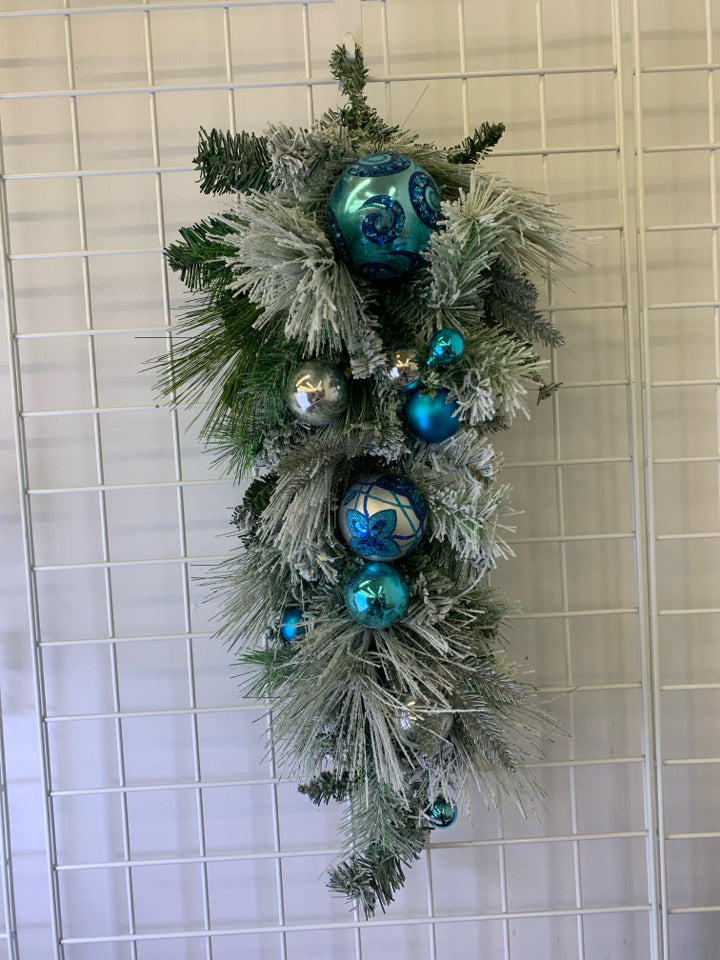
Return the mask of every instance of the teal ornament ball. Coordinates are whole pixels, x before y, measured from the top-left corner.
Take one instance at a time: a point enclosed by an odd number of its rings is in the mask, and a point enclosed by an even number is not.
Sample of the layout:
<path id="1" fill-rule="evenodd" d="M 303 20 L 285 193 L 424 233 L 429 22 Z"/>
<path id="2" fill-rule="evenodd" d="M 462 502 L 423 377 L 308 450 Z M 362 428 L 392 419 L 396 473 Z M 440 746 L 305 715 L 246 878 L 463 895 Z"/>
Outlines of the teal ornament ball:
<path id="1" fill-rule="evenodd" d="M 432 337 L 429 346 L 428 366 L 448 366 L 461 359 L 465 351 L 465 339 L 461 332 L 453 328 L 443 328 Z"/>
<path id="2" fill-rule="evenodd" d="M 345 587 L 344 597 L 348 613 L 357 621 L 366 627 L 380 629 L 388 627 L 400 620 L 406 614 L 409 604 L 410 588 L 405 576 L 389 564 L 382 562 L 369 562 L 351 576 Z"/>
<path id="3" fill-rule="evenodd" d="M 424 533 L 427 513 L 425 501 L 413 483 L 406 477 L 393 474 L 375 474 L 355 480 L 347 489 L 340 505 L 339 526 L 341 534 L 352 550 L 364 558 L 373 561 L 394 560 L 406 555 L 416 548 Z"/>
<path id="4" fill-rule="evenodd" d="M 457 820 L 458 809 L 456 805 L 446 800 L 443 796 L 438 796 L 426 814 L 435 827 L 444 828 L 451 826 Z"/>
<path id="5" fill-rule="evenodd" d="M 417 438 L 427 443 L 437 443 L 449 438 L 459 429 L 461 422 L 457 414 L 459 406 L 456 400 L 448 399 L 449 391 L 446 387 L 435 390 L 422 389 L 408 397 L 405 409 L 405 417 L 408 428 Z"/>
<path id="6" fill-rule="evenodd" d="M 307 630 L 303 610 L 298 607 L 289 607 L 284 610 L 281 622 L 280 631 L 284 640 L 289 643 L 294 643 L 302 641 L 305 637 Z"/>
<path id="7" fill-rule="evenodd" d="M 339 257 L 360 274 L 370 279 L 389 279 L 404 275 L 423 263 L 420 252 L 426 248 L 432 231 L 437 229 L 441 214 L 441 195 L 436 183 L 425 169 L 406 156 L 392 151 L 362 157 L 345 170 L 336 183 L 330 196 L 327 214 L 329 235 Z"/>

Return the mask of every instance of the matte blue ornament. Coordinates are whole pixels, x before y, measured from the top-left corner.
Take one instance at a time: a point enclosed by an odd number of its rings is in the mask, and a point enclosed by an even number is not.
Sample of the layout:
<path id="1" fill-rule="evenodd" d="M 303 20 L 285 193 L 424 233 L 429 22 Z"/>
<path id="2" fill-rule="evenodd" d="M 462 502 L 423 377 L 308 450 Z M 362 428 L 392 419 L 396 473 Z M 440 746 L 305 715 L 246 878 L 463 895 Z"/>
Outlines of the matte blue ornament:
<path id="1" fill-rule="evenodd" d="M 386 279 L 401 276 L 423 263 L 419 253 L 427 247 L 431 232 L 437 229 L 441 213 L 441 197 L 438 187 L 426 170 L 409 158 L 393 151 L 362 157 L 346 169 L 335 184 L 330 197 L 327 214 L 329 234 L 338 256 L 358 272 L 371 279 Z"/>
<path id="2" fill-rule="evenodd" d="M 406 477 L 393 474 L 376 474 L 354 480 L 344 495 L 339 512 L 339 527 L 342 535 L 352 550 L 368 560 L 393 560 L 406 555 L 416 547 L 424 534 L 427 511 L 425 502 L 414 484 Z"/>
<path id="3" fill-rule="evenodd" d="M 433 803 L 427 814 L 429 819 L 436 827 L 443 828 L 451 826 L 457 819 L 458 810 L 456 805 L 446 800 L 443 796 L 438 796 Z"/>
<path id="4" fill-rule="evenodd" d="M 280 631 L 284 640 L 289 643 L 301 642 L 305 637 L 307 630 L 304 617 L 304 613 L 302 609 L 298 607 L 289 607 L 284 611 L 281 623 Z"/>
<path id="5" fill-rule="evenodd" d="M 443 328 L 432 337 L 429 346 L 429 356 L 427 362 L 428 366 L 445 366 L 455 363 L 465 354 L 465 340 L 461 332 L 453 328 Z"/>
<path id="6" fill-rule="evenodd" d="M 345 586 L 344 597 L 348 612 L 356 620 L 364 626 L 377 629 L 388 627 L 400 620 L 407 612 L 410 595 L 410 588 L 405 576 L 388 563 L 374 561 L 366 564 L 352 575 Z"/>
<path id="7" fill-rule="evenodd" d="M 408 397 L 405 409 L 405 417 L 409 430 L 418 438 L 428 443 L 437 443 L 449 438 L 458 430 L 461 424 L 459 417 L 455 415 L 460 407 L 455 399 L 448 400 L 449 391 L 446 387 L 435 390 L 422 389 Z"/>

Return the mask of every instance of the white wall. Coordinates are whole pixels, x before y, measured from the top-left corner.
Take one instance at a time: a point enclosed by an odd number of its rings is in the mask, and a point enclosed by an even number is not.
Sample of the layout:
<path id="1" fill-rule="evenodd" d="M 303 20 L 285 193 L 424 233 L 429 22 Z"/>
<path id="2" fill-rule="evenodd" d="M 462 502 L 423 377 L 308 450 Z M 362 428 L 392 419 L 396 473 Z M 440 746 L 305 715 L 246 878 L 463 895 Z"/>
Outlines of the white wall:
<path id="1" fill-rule="evenodd" d="M 243 2 L 0 0 L 3 296 L 11 337 L 0 342 L 1 673 L 12 862 L 1 878 L 5 906 L 0 956 L 14 956 L 14 916 L 21 960 L 138 960 L 491 958 L 496 960 L 715 959 L 720 928 L 718 781 L 720 518 L 718 514 L 720 331 L 717 108 L 720 71 L 720 4 L 715 0 L 504 0 L 330 0 Z M 503 821 L 482 807 L 437 839 L 386 916 L 364 924 L 326 892 L 320 875 L 334 853 L 337 811 L 318 812 L 263 760 L 262 711 L 239 700 L 228 653 L 212 637 L 211 611 L 195 578 L 225 552 L 229 511 L 239 498 L 193 439 L 190 412 L 159 407 L 143 363 L 162 348 L 163 329 L 187 301 L 160 254 L 180 226 L 211 212 L 214 202 L 199 195 L 191 165 L 198 126 L 260 130 L 272 120 L 305 125 L 340 96 L 326 69 L 328 52 L 349 28 L 362 37 L 374 81 L 369 94 L 385 115 L 443 144 L 454 144 L 483 120 L 504 120 L 508 130 L 488 167 L 550 194 L 594 242 L 585 247 L 586 264 L 546 296 L 568 343 L 551 362 L 564 390 L 499 439 L 518 510 L 515 556 L 494 578 L 524 607 L 509 638 L 511 649 L 571 737 L 556 737 L 536 764 L 547 807 L 526 821 L 507 810 Z"/>

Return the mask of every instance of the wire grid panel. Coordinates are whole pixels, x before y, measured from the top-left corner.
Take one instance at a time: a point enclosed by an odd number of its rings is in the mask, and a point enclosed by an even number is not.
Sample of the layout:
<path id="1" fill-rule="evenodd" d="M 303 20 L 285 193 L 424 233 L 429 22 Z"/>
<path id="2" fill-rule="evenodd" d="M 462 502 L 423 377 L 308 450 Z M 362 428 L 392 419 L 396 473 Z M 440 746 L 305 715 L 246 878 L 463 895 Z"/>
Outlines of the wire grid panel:
<path id="1" fill-rule="evenodd" d="M 7 782 L 4 741 L 4 733 L 2 721 L 2 704 L 0 700 L 0 860 L 2 867 L 0 874 L 0 892 L 3 903 L 2 924 L 0 928 L 0 956 L 9 960 L 17 960 L 16 924 L 10 839 Z"/>
<path id="2" fill-rule="evenodd" d="M 711 862 L 690 883 L 687 857 L 712 850 L 712 808 L 686 796 L 711 797 L 713 763 L 697 763 L 707 731 L 707 698 L 717 694 L 712 637 L 717 636 L 717 609 L 705 571 L 717 524 L 717 224 L 711 4 L 698 0 L 703 17 L 684 21 L 688 58 L 677 62 L 661 46 L 677 26 L 670 5 L 609 0 L 569 10 L 560 0 L 514 0 L 492 8 L 462 1 L 248 2 L 68 4 L 58 1 L 43 8 L 12 3 L 3 14 L 3 40 L 14 57 L 3 70 L 3 140 L 6 302 L 11 325 L 37 674 L 37 710 L 42 726 L 53 937 L 61 958 L 350 958 L 487 956 L 517 960 L 621 958 L 714 955 Z M 455 143 L 481 119 L 504 119 L 509 129 L 490 165 L 513 180 L 549 192 L 576 221 L 579 232 L 599 238 L 566 288 L 548 289 L 547 300 L 569 343 L 550 363 L 564 390 L 499 439 L 519 509 L 514 559 L 496 578 L 523 606 L 510 647 L 570 737 L 557 736 L 534 766 L 549 798 L 539 818 L 489 813 L 478 799 L 471 817 L 433 845 L 386 918 L 364 923 L 326 893 L 319 876 L 336 849 L 337 810 L 315 811 L 263 756 L 264 712 L 238 698 L 227 654 L 212 638 L 211 612 L 195 577 L 226 552 L 221 535 L 239 494 L 217 476 L 192 436 L 192 410 L 158 408 L 144 362 L 163 348 L 167 327 L 187 297 L 163 264 L 162 249 L 182 225 L 209 213 L 214 204 L 199 196 L 190 164 L 198 126 L 261 130 L 270 121 L 307 124 L 339 96 L 326 68 L 328 51 L 362 14 L 362 38 L 374 78 L 369 95 L 387 117 L 444 144 Z M 710 166 L 689 205 L 675 199 L 676 223 L 650 215 L 699 156 Z M 699 101 L 711 125 L 682 152 L 657 126 L 691 125 Z M 701 446 L 692 400 L 702 396 L 716 445 Z M 635 103 L 642 150 L 635 170 L 625 108 Z M 671 247 L 679 240 L 712 246 L 704 260 Z M 632 235 L 637 215 L 641 286 L 634 285 Z M 693 269 L 693 296 L 682 295 L 676 265 Z M 651 87 L 659 79 L 680 99 L 670 108 Z M 637 177 L 638 210 L 628 207 L 628 176 Z M 678 632 L 694 636 L 693 652 L 679 653 Z M 642 473 L 643 449 L 653 449 L 652 470 Z M 668 843 L 653 844 L 657 819 Z M 662 743 L 667 760 L 650 762 Z"/>
<path id="3" fill-rule="evenodd" d="M 716 573 L 720 559 L 720 290 L 718 116 L 720 65 L 720 4 L 692 4 L 684 13 L 681 32 L 672 38 L 666 12 L 646 2 L 637 9 L 635 97 L 638 108 L 638 199 L 641 324 L 643 356 L 643 403 L 646 413 L 645 439 L 648 461 L 648 551 L 651 624 L 655 654 L 653 683 L 656 693 L 654 716 L 661 843 L 659 880 L 662 898 L 668 908 L 662 920 L 667 956 L 713 956 L 720 931 L 720 890 L 716 865 L 720 833 L 717 802 L 720 671 L 716 642 L 720 634 L 720 608 Z M 678 268 L 667 275 L 662 266 L 671 261 Z"/>

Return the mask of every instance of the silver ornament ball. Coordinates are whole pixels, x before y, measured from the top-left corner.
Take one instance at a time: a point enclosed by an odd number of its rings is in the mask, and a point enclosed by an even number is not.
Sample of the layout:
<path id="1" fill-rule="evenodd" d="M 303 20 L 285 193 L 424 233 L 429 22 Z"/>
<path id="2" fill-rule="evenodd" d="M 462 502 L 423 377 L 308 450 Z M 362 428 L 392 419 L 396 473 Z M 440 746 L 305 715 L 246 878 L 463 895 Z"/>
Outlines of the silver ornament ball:
<path id="1" fill-rule="evenodd" d="M 388 378 L 392 386 L 400 390 L 409 390 L 419 385 L 419 368 L 415 350 L 402 348 L 390 352 L 388 359 Z"/>
<path id="2" fill-rule="evenodd" d="M 311 426 L 326 426 L 335 420 L 346 410 L 349 400 L 349 386 L 347 377 L 336 365 L 322 360 L 313 359 L 302 362 L 293 372 L 287 386 L 287 401 L 290 411 L 302 422 Z"/>
<path id="3" fill-rule="evenodd" d="M 418 701 L 415 697 L 409 696 L 404 698 L 396 716 L 395 725 L 395 733 L 399 741 L 406 746 L 416 749 L 426 756 L 432 756 L 438 752 L 451 730 L 453 721 L 452 711 L 434 712 L 429 705 Z"/>

